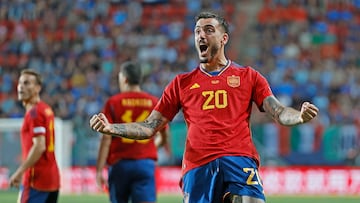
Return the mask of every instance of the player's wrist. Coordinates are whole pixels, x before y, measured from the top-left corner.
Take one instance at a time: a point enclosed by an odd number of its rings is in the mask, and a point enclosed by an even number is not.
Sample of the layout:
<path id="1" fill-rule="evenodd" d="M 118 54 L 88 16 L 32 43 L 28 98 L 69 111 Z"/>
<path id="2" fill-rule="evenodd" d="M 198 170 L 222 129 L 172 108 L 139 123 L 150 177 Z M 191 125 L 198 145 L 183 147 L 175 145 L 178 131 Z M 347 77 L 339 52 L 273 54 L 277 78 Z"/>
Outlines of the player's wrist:
<path id="1" fill-rule="evenodd" d="M 301 117 L 298 119 L 300 120 L 299 123 L 301 124 L 305 123 L 304 119 Z"/>

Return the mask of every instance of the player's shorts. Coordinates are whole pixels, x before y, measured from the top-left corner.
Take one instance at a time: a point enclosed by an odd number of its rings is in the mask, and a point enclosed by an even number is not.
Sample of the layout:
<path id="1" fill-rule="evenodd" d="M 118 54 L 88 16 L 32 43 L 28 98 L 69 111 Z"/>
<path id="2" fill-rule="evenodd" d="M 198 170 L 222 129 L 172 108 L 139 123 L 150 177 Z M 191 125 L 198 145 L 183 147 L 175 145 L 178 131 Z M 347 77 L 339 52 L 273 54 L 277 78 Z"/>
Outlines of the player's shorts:
<path id="1" fill-rule="evenodd" d="M 110 199 L 112 203 L 127 203 L 130 198 L 132 203 L 145 202 L 156 202 L 155 172 L 155 168 L 156 162 L 151 159 L 143 159 L 141 160 L 121 160 L 109 167 L 109 174 L 108 179 L 109 187 Z"/>
<path id="2" fill-rule="evenodd" d="M 58 197 L 59 191 L 50 191 L 52 192 L 46 191 L 40 191 L 30 187 L 26 187 L 22 186 L 20 188 L 20 203 L 56 203 L 58 199 Z"/>
<path id="3" fill-rule="evenodd" d="M 224 156 L 226 157 L 221 157 L 212 161 L 207 164 L 189 171 L 182 177 L 183 184 L 182 188 L 184 195 L 184 203 L 196 203 L 200 202 L 205 203 L 218 203 L 223 201 L 223 196 L 228 192 L 242 196 L 248 196 L 265 200 L 262 183 L 258 171 L 257 166 L 254 160 L 248 157 L 230 156 Z"/>

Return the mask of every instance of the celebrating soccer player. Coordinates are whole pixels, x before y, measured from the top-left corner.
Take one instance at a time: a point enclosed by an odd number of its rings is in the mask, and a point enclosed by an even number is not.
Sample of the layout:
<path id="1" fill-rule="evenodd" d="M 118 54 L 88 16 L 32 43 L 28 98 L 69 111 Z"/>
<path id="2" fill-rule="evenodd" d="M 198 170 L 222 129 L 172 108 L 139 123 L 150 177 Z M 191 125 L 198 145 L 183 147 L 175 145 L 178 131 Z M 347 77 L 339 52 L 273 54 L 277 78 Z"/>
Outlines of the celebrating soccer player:
<path id="1" fill-rule="evenodd" d="M 166 88 L 154 110 L 145 121 L 125 124 L 110 124 L 105 115 L 101 113 L 93 116 L 90 120 L 90 126 L 97 131 L 114 136 L 140 140 L 149 138 L 172 119 L 182 109 L 188 131 L 182 165 L 182 188 L 184 196 L 184 202 L 199 203 L 216 203 L 220 202 L 231 203 L 237 202 L 248 203 L 264 203 L 265 199 L 263 188 L 259 173 L 259 156 L 252 141 L 251 132 L 249 121 L 253 102 L 262 111 L 268 113 L 274 120 L 282 125 L 291 126 L 308 122 L 318 115 L 318 108 L 309 102 L 304 102 L 300 110 L 285 106 L 274 96 L 266 79 L 258 72 L 249 66 L 242 66 L 227 58 L 225 54 L 225 46 L 229 40 L 229 31 L 228 24 L 222 16 L 209 12 L 202 12 L 197 16 L 194 32 L 196 48 L 200 63 L 193 71 L 177 75 Z"/>

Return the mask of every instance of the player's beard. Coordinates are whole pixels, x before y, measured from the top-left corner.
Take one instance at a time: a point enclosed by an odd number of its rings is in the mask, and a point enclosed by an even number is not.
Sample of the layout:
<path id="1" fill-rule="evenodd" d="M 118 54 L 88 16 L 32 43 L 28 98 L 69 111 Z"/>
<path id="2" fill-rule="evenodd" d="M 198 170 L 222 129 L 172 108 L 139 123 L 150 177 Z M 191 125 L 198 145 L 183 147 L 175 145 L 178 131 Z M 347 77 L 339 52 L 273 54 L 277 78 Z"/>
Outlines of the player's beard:
<path id="1" fill-rule="evenodd" d="M 199 56 L 200 62 L 201 63 L 207 63 L 211 62 L 214 58 L 216 54 L 217 54 L 220 49 L 219 46 L 215 45 L 214 46 L 208 47 L 210 55 L 206 56 L 208 57 L 203 57 Z M 200 54 L 201 56 L 201 53 Z"/>

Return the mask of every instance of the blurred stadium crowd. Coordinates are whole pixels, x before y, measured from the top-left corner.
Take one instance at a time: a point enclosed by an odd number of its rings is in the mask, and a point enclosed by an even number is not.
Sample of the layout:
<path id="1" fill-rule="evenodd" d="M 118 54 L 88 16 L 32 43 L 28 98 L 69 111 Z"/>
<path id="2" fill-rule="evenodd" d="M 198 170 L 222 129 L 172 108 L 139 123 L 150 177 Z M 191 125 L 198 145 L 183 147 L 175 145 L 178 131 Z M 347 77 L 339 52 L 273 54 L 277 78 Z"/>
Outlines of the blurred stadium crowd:
<path id="1" fill-rule="evenodd" d="M 54 108 L 57 117 L 73 121 L 75 134 L 79 140 L 94 133 L 87 129 L 89 116 L 100 111 L 106 98 L 118 92 L 117 78 L 118 64 L 129 59 L 138 60 L 144 68 L 146 74 L 143 89 L 160 97 L 165 86 L 176 74 L 193 69 L 198 63 L 193 43 L 194 16 L 202 9 L 210 9 L 222 12 L 231 23 L 231 41 L 227 48 L 229 58 L 240 64 L 252 66 L 266 76 L 271 84 L 274 93 L 285 103 L 298 108 L 300 103 L 305 100 L 310 100 L 320 107 L 320 115 L 317 124 L 323 128 L 336 124 L 351 124 L 360 127 L 360 0 L 255 0 L 203 0 L 199 1 L 187 0 L 49 0 L 12 0 L 0 2 L 0 118 L 22 117 L 23 109 L 17 101 L 16 86 L 19 71 L 24 68 L 32 68 L 42 72 L 45 82 L 42 98 Z M 253 123 L 264 123 L 268 119 L 254 114 Z M 358 129 L 355 146 L 359 146 L 360 134 Z"/>

